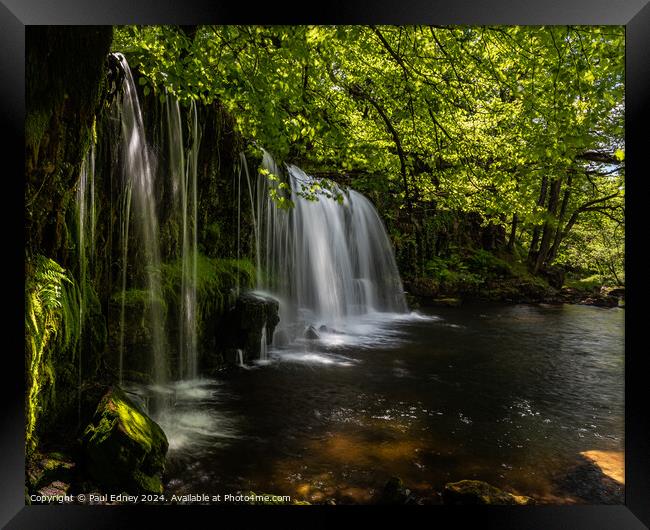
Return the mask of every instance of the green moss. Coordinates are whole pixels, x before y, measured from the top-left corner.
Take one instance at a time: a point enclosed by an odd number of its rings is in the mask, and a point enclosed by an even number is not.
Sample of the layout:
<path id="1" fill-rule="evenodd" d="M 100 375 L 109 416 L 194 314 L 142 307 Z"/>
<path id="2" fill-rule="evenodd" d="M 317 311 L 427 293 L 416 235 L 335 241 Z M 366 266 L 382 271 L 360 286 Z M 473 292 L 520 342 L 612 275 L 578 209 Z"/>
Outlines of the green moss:
<path id="1" fill-rule="evenodd" d="M 112 295 L 111 301 L 117 304 L 122 304 L 123 301 L 126 308 L 140 309 L 149 309 L 153 303 L 159 304 L 163 311 L 166 311 L 167 305 L 164 297 L 156 296 L 152 298 L 150 290 L 132 288 L 125 291 L 120 291 Z"/>
<path id="2" fill-rule="evenodd" d="M 46 485 L 56 481 L 70 482 L 73 478 L 75 468 L 75 464 L 66 456 L 59 453 L 49 453 L 45 455 L 35 454 L 26 463 L 27 469 L 28 489 L 33 492 Z"/>
<path id="3" fill-rule="evenodd" d="M 485 278 L 498 277 L 509 277 L 513 275 L 512 265 L 509 262 L 497 256 L 493 253 L 482 249 L 472 251 L 473 252 L 467 261 L 469 269 Z"/>
<path id="4" fill-rule="evenodd" d="M 237 287 L 244 289 L 252 287 L 255 281 L 255 268 L 250 260 L 222 259 L 211 258 L 199 253 L 197 259 L 196 297 L 197 303 L 197 320 L 199 325 L 211 314 L 215 311 L 222 312 L 225 306 L 234 300 L 234 291 Z M 181 293 L 183 264 L 181 258 L 173 262 L 162 265 L 162 282 L 164 297 L 169 305 L 178 304 L 179 293 Z"/>
<path id="5" fill-rule="evenodd" d="M 162 429 L 133 403 L 120 388 L 115 387 L 105 394 L 98 406 L 93 420 L 84 431 L 82 438 L 87 459 L 87 467 L 90 475 L 106 489 L 113 490 L 143 492 L 162 492 L 161 474 L 164 470 L 165 457 L 168 447 L 168 441 Z"/>
<path id="6" fill-rule="evenodd" d="M 51 117 L 51 113 L 44 111 L 27 113 L 25 120 L 25 136 L 26 146 L 31 147 L 34 151 L 33 155 L 35 159 L 38 158 L 38 154 L 37 150 L 46 131 L 49 125 Z"/>
<path id="7" fill-rule="evenodd" d="M 598 273 L 588 277 L 574 278 L 568 277 L 565 282 L 565 287 L 576 289 L 582 291 L 587 291 L 591 292 L 595 289 L 600 289 L 604 282 L 602 277 Z"/>
<path id="8" fill-rule="evenodd" d="M 434 280 L 439 286 L 441 291 L 446 292 L 472 292 L 485 280 L 480 275 L 471 271 L 468 265 L 460 255 L 454 254 L 447 258 L 435 257 L 428 261 L 425 268 L 428 277 Z"/>
<path id="9" fill-rule="evenodd" d="M 443 499 L 446 504 L 459 505 L 526 505 L 533 504 L 533 499 L 525 496 L 511 494 L 482 481 L 474 480 L 462 480 L 458 482 L 446 484 L 443 493 Z"/>

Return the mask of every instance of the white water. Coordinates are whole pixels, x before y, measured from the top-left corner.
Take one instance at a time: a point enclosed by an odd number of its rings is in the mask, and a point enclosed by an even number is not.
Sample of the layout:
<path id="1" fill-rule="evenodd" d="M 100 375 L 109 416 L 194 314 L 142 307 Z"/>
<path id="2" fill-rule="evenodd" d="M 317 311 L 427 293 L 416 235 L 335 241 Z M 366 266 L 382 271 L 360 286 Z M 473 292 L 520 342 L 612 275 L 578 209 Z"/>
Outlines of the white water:
<path id="1" fill-rule="evenodd" d="M 80 291 L 79 310 L 80 335 L 83 339 L 85 329 L 84 325 L 86 308 L 88 279 L 88 265 L 94 258 L 95 206 L 94 187 L 95 163 L 95 147 L 92 143 L 82 162 L 77 190 L 76 200 L 78 221 L 77 232 L 77 240 L 79 264 L 79 287 Z M 82 358 L 83 342 L 78 346 L 78 390 L 79 414 L 81 405 L 81 387 L 83 378 L 82 371 Z"/>
<path id="2" fill-rule="evenodd" d="M 177 99 L 167 96 L 166 101 L 166 113 L 170 170 L 174 195 L 181 223 L 182 236 L 181 247 L 181 289 L 179 293 L 180 320 L 179 325 L 179 374 L 181 379 L 192 379 L 197 377 L 198 369 L 196 314 L 197 255 L 197 171 L 199 140 L 197 110 L 193 102 L 190 109 L 191 129 L 191 144 L 186 160 L 180 107 Z"/>
<path id="3" fill-rule="evenodd" d="M 266 151 L 263 158 L 263 167 L 278 179 L 271 180 L 261 174 L 258 179 L 255 227 L 258 268 L 258 289 L 269 293 L 280 300 L 280 335 L 288 334 L 290 340 L 295 340 L 309 324 L 340 329 L 347 335 L 356 321 L 375 324 L 365 326 L 364 332 L 373 334 L 378 321 L 393 319 L 391 315 L 406 313 L 407 307 L 391 243 L 377 211 L 367 198 L 354 190 L 333 189 L 343 195 L 342 203 L 323 195 L 316 201 L 310 201 L 297 193 L 305 186 L 310 186 L 318 182 L 296 166 L 290 165 L 284 170 L 277 165 Z M 284 193 L 279 184 L 286 181 L 294 208 L 280 209 L 271 197 L 271 190 L 278 194 Z"/>
<path id="4" fill-rule="evenodd" d="M 223 391 L 221 382 L 208 379 L 193 379 L 173 382 L 164 385 L 145 387 L 140 386 L 130 387 L 126 389 L 130 396 L 140 404 L 144 410 L 148 410 L 151 399 L 167 403 L 171 406 L 158 409 L 153 417 L 164 431 L 169 443 L 169 458 L 181 458 L 189 456 L 193 459 L 201 453 L 209 453 L 222 444 L 226 444 L 239 436 L 237 422 L 222 411 L 220 406 L 225 399 L 233 399 Z"/>
<path id="5" fill-rule="evenodd" d="M 265 324 L 262 328 L 262 332 L 260 344 L 260 361 L 264 361 L 268 360 L 267 334 L 266 326 Z"/>
<path id="6" fill-rule="evenodd" d="M 140 258 L 140 263 L 131 265 L 144 266 L 149 300 L 147 316 L 152 334 L 151 368 L 153 380 L 157 384 L 164 384 L 167 379 L 167 357 L 162 309 L 160 303 L 162 296 L 159 273 L 160 269 L 160 258 L 157 217 L 154 190 L 154 174 L 145 135 L 140 105 L 131 71 L 124 55 L 117 53 L 116 57 L 120 63 L 125 75 L 121 94 L 115 105 L 115 112 L 121 123 L 121 146 L 123 194 L 121 227 L 122 243 L 122 282 L 123 294 L 126 290 L 126 271 L 128 264 L 129 227 L 132 211 L 137 230 Z M 121 314 L 120 357 L 120 383 L 123 379 L 124 349 L 125 300 L 123 295 Z"/>
<path id="7" fill-rule="evenodd" d="M 237 363 L 239 367 L 245 367 L 245 364 L 243 358 L 243 351 L 242 349 L 238 349 L 236 350 L 237 358 Z"/>

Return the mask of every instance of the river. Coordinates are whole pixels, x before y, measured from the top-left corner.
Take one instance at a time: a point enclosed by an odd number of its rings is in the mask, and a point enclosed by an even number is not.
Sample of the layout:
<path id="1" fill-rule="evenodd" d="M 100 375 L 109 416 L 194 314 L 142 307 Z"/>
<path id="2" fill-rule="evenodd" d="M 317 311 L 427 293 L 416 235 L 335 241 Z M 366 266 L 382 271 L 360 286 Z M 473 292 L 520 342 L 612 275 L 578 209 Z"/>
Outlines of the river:
<path id="1" fill-rule="evenodd" d="M 389 477 L 398 476 L 423 503 L 439 503 L 444 483 L 466 479 L 481 479 L 508 491 L 530 496 L 542 503 L 602 502 L 593 473 L 573 473 L 584 461 L 580 452 L 593 451 L 620 454 L 624 449 L 624 310 L 574 305 L 530 305 L 468 304 L 455 308 L 434 308 L 407 315 L 375 314 L 358 319 L 344 329 L 331 330 L 316 341 L 302 340 L 288 348 L 269 351 L 269 362 L 225 371 L 218 378 L 179 382 L 172 389 L 176 404 L 159 419 L 170 440 L 165 491 L 170 494 L 204 493 L 221 494 L 248 491 L 286 495 L 310 502 L 373 503 Z M 623 502 L 623 497 L 615 497 L 606 502 Z"/>

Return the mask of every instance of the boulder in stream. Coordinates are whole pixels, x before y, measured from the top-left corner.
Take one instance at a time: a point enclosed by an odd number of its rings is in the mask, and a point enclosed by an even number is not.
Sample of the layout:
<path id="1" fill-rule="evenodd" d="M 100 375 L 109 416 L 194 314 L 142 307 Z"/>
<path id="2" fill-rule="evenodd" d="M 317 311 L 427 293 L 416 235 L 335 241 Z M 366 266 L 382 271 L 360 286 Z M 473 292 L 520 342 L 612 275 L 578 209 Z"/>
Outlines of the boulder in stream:
<path id="1" fill-rule="evenodd" d="M 234 306 L 217 324 L 218 345 L 223 349 L 242 349 L 245 362 L 256 359 L 260 357 L 262 338 L 265 332 L 267 346 L 271 343 L 275 328 L 279 322 L 279 301 L 269 296 L 254 292 L 248 292 L 240 295 L 237 299 Z"/>
<path id="2" fill-rule="evenodd" d="M 415 504 L 416 500 L 411 493 L 411 491 L 407 488 L 399 477 L 391 477 L 384 486 L 379 499 L 379 504 L 399 505 L 408 504 Z"/>
<path id="3" fill-rule="evenodd" d="M 119 387 L 112 387 L 107 391 L 98 404 L 94 417 L 83 433 L 82 440 L 85 458 L 86 472 L 105 490 L 135 493 L 151 492 L 160 494 L 163 490 L 161 476 L 164 470 L 168 441 L 161 428 L 135 405 Z"/>
<path id="4" fill-rule="evenodd" d="M 306 339 L 311 340 L 318 340 L 321 338 L 320 337 L 314 326 L 310 325 L 306 330 L 304 335 Z"/>
<path id="5" fill-rule="evenodd" d="M 529 497 L 511 494 L 500 489 L 485 482 L 477 480 L 460 480 L 462 481 L 446 484 L 443 491 L 443 500 L 444 504 L 453 505 L 525 505 L 532 504 L 534 500 Z"/>

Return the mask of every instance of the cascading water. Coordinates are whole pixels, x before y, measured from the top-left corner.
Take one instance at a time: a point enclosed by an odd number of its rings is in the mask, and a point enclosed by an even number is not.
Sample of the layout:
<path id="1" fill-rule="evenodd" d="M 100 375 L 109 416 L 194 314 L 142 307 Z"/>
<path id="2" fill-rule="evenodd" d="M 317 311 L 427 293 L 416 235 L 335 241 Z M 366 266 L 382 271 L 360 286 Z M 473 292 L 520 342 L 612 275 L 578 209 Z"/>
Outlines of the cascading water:
<path id="1" fill-rule="evenodd" d="M 94 198 L 95 154 L 94 144 L 91 145 L 82 162 L 76 199 L 77 211 L 77 240 L 79 264 L 79 286 L 80 290 L 79 311 L 80 334 L 83 338 L 86 307 L 86 302 L 88 298 L 88 269 L 89 261 L 93 259 L 94 255 L 95 203 Z M 79 415 L 81 404 L 82 364 L 82 355 L 83 347 L 79 346 L 78 351 L 78 389 Z"/>
<path id="2" fill-rule="evenodd" d="M 243 359 L 243 350 L 241 349 L 236 349 L 237 363 L 239 367 L 245 368 L 246 366 Z"/>
<path id="3" fill-rule="evenodd" d="M 173 186 L 174 196 L 177 201 L 182 230 L 181 261 L 180 317 L 179 328 L 179 374 L 181 379 L 196 378 L 198 366 L 197 351 L 196 306 L 197 269 L 197 170 L 199 141 L 198 130 L 198 119 L 196 105 L 192 102 L 190 109 L 191 129 L 191 144 L 186 160 L 179 100 L 166 96 L 166 111 L 168 138 L 170 170 Z"/>
<path id="4" fill-rule="evenodd" d="M 342 190 L 335 187 L 334 192 L 343 196 L 342 204 L 332 197 L 321 196 L 317 202 L 306 199 L 298 192 L 318 182 L 295 166 L 289 165 L 285 174 L 266 151 L 263 158 L 263 168 L 277 178 L 260 175 L 257 190 L 256 226 L 259 270 L 258 289 L 269 292 L 281 300 L 280 327 L 292 322 L 303 322 L 333 326 L 342 326 L 352 317 L 374 313 L 405 313 L 407 307 L 391 244 L 379 215 L 368 199 L 354 190 Z M 286 181 L 294 207 L 289 209 L 279 208 L 271 196 L 284 192 L 279 185 Z"/>
<path id="5" fill-rule="evenodd" d="M 121 144 L 123 167 L 122 239 L 122 285 L 124 294 L 126 290 L 126 272 L 128 256 L 129 229 L 132 201 L 135 221 L 141 243 L 140 251 L 147 283 L 148 301 L 148 318 L 151 330 L 152 344 L 151 368 L 153 380 L 156 384 L 164 384 L 167 379 L 167 357 L 163 316 L 161 304 L 162 294 L 160 279 L 160 256 L 154 187 L 154 174 L 145 135 L 140 106 L 132 73 L 124 55 L 118 53 L 114 55 L 119 62 L 124 73 L 124 79 L 121 93 L 115 104 L 115 111 L 121 123 Z M 120 381 L 123 381 L 124 353 L 125 298 L 123 294 L 121 316 L 120 357 Z"/>
<path id="6" fill-rule="evenodd" d="M 260 361 L 264 361 L 268 360 L 267 334 L 266 326 L 265 324 L 262 328 L 262 332 L 260 344 Z"/>

